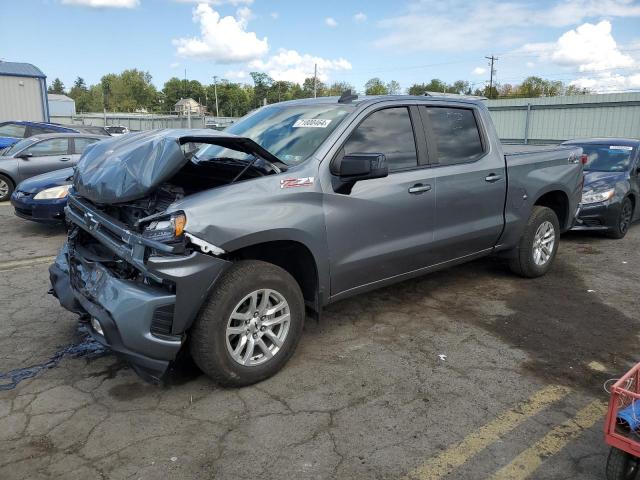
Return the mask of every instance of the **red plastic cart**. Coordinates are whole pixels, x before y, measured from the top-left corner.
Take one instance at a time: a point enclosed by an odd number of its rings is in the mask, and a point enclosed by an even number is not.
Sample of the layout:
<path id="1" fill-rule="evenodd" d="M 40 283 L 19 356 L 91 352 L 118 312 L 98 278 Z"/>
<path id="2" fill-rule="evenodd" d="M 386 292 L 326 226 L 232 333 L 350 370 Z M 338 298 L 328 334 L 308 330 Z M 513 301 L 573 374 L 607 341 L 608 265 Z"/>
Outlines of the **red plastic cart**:
<path id="1" fill-rule="evenodd" d="M 609 403 L 605 426 L 605 441 L 611 448 L 607 461 L 606 474 L 608 480 L 632 480 L 637 478 L 640 467 L 640 423 L 640 363 L 638 363 L 621 378 L 615 382 L 610 391 L 611 395 Z M 621 420 L 626 415 L 630 421 Z M 629 419 L 629 412 L 633 417 Z"/>

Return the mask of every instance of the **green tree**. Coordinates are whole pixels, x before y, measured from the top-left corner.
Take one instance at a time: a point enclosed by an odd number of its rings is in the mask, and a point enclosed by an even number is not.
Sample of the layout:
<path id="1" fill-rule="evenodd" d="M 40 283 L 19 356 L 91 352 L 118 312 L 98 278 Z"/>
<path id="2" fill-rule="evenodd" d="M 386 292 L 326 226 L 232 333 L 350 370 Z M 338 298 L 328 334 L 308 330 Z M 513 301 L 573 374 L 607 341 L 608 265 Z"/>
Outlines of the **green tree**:
<path id="1" fill-rule="evenodd" d="M 152 78 L 150 74 L 136 69 L 123 70 L 120 74 L 108 74 L 103 76 L 100 83 L 104 96 L 106 108 L 111 111 L 131 112 L 140 109 L 153 110 L 157 110 L 158 106 L 158 93 L 155 87 L 151 82 Z"/>
<path id="2" fill-rule="evenodd" d="M 387 90 L 390 95 L 397 95 L 401 94 L 401 88 L 400 83 L 394 80 L 391 80 L 387 85 Z"/>
<path id="3" fill-rule="evenodd" d="M 302 87 L 303 98 L 312 98 L 314 95 L 314 83 L 315 83 L 316 96 L 319 97 L 323 96 L 327 96 L 327 88 L 324 83 L 317 79 L 316 78 L 314 82 L 314 77 L 309 77 L 304 80 Z"/>
<path id="4" fill-rule="evenodd" d="M 388 87 L 384 84 L 380 78 L 375 77 L 365 82 L 365 95 L 385 95 L 389 93 Z"/>
<path id="5" fill-rule="evenodd" d="M 48 93 L 57 94 L 64 94 L 65 92 L 64 84 L 63 83 L 59 78 L 55 78 L 52 83 L 48 88 Z"/>
<path id="6" fill-rule="evenodd" d="M 273 83 L 273 79 L 267 74 L 263 72 L 250 72 L 250 76 L 251 76 L 254 83 L 254 105 L 257 107 L 262 106 L 262 103 L 268 96 L 269 89 Z"/>
<path id="7" fill-rule="evenodd" d="M 327 91 L 326 92 L 328 96 L 341 96 L 345 92 L 350 90 L 351 92 L 355 93 L 355 89 L 352 85 L 347 82 L 341 81 L 335 81 L 331 85 L 327 87 Z"/>

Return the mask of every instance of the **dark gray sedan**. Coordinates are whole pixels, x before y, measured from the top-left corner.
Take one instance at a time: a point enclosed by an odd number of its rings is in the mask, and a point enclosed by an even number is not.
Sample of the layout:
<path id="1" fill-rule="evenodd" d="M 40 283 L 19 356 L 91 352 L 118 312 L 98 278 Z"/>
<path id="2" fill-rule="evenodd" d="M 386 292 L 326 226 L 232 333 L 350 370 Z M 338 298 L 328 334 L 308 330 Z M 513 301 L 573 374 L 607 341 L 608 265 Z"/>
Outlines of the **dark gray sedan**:
<path id="1" fill-rule="evenodd" d="M 70 167 L 76 164 L 85 148 L 91 144 L 108 137 L 99 135 L 67 133 L 58 133 L 32 136 L 21 140 L 6 150 L 0 158 L 0 201 L 8 200 L 17 184 L 28 178 L 59 169 Z"/>
<path id="2" fill-rule="evenodd" d="M 635 139 L 615 138 L 594 138 L 568 141 L 564 144 L 580 146 L 587 158 L 584 168 L 585 175 L 583 193 L 574 230 L 586 230 L 601 231 L 611 238 L 619 239 L 625 236 L 632 222 L 640 218 L 640 211 L 637 207 L 637 203 L 640 198 L 640 141 Z"/>

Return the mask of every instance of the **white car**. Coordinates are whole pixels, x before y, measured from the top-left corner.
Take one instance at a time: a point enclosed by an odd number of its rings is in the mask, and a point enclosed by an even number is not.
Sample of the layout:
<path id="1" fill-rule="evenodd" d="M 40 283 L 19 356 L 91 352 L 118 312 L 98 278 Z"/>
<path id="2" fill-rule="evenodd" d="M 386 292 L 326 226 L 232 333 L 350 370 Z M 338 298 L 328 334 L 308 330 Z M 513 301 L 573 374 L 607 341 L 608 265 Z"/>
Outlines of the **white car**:
<path id="1" fill-rule="evenodd" d="M 122 126 L 110 125 L 112 126 L 106 126 L 104 127 L 111 136 L 117 136 L 126 134 L 130 132 L 129 128 Z"/>

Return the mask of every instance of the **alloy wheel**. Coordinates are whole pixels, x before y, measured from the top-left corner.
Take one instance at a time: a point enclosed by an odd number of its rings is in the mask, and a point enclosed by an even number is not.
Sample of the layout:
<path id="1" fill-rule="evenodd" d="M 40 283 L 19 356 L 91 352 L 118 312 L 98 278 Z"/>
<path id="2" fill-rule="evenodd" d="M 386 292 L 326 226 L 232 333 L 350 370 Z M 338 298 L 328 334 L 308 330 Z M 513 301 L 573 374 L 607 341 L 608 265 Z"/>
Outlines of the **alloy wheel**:
<path id="1" fill-rule="evenodd" d="M 548 221 L 544 221 L 538 228 L 535 234 L 533 244 L 533 259 L 535 264 L 539 266 L 543 266 L 550 260 L 555 244 L 555 229 L 552 223 Z"/>
<path id="2" fill-rule="evenodd" d="M 280 351 L 289 331 L 290 321 L 290 312 L 289 305 L 283 295 L 273 289 L 261 289 L 252 292 L 247 295 L 237 304 L 229 318 L 226 330 L 226 344 L 228 352 L 233 360 L 243 366 L 255 366 L 263 364 L 272 359 Z"/>

